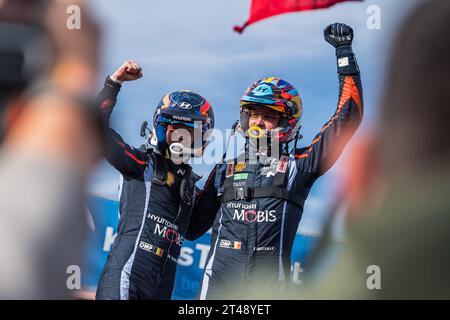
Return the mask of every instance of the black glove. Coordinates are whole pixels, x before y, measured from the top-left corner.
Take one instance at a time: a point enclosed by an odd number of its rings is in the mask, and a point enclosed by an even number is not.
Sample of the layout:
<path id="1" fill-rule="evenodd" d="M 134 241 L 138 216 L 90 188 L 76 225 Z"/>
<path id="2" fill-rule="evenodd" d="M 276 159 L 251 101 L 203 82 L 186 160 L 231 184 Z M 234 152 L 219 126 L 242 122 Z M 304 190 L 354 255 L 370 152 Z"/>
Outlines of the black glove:
<path id="1" fill-rule="evenodd" d="M 353 29 L 349 26 L 342 23 L 334 23 L 325 28 L 324 32 L 324 36 L 325 40 L 333 46 L 336 50 L 338 73 L 342 75 L 355 75 L 359 73 L 359 68 L 356 59 L 352 50 L 353 33 Z"/>
<path id="2" fill-rule="evenodd" d="M 345 24 L 341 23 L 334 23 L 326 27 L 324 31 L 324 37 L 326 41 L 336 48 L 342 46 L 351 46 L 353 39 L 353 29 L 349 26 Z"/>

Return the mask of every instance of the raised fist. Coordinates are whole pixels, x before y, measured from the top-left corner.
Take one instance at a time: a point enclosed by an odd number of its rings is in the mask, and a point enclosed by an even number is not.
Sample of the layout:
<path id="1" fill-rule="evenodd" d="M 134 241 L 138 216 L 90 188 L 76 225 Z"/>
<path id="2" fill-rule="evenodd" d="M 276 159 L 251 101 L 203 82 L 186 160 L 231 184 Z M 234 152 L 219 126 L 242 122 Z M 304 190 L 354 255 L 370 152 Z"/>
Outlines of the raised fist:
<path id="1" fill-rule="evenodd" d="M 137 63 L 132 60 L 127 60 L 111 75 L 111 79 L 115 81 L 123 82 L 124 81 L 131 81 L 136 80 L 142 77 L 143 76 L 142 69 Z"/>
<path id="2" fill-rule="evenodd" d="M 336 48 L 340 46 L 351 45 L 353 40 L 353 29 L 349 26 L 345 24 L 341 23 L 334 23 L 325 28 L 324 33 L 325 42 L 326 41 Z"/>

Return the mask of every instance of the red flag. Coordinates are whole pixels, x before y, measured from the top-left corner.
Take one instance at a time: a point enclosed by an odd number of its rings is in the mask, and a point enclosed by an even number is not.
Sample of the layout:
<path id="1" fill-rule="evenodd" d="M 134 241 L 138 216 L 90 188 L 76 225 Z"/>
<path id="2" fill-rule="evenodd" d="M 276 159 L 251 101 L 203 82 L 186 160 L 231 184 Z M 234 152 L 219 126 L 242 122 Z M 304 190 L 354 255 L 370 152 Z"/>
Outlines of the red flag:
<path id="1" fill-rule="evenodd" d="M 237 33 L 242 33 L 247 26 L 263 19 L 279 14 L 291 12 L 325 8 L 329 7 L 337 3 L 347 1 L 363 1 L 361 0 L 252 0 L 249 19 L 241 26 L 235 26 L 234 29 Z"/>

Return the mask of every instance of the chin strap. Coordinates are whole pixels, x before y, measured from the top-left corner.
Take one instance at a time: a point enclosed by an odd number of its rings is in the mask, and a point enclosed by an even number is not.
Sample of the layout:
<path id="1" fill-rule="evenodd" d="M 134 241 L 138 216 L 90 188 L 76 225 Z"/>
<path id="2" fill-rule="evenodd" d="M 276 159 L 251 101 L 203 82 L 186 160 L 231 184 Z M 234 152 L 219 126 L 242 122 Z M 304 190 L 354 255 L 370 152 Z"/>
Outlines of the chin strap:
<path id="1" fill-rule="evenodd" d="M 300 135 L 298 131 L 297 132 L 294 139 L 294 153 L 297 148 L 297 146 L 298 140 L 302 139 L 302 135 Z"/>
<path id="2" fill-rule="evenodd" d="M 222 162 L 220 163 L 224 163 L 225 161 L 228 150 L 231 137 L 235 135 L 237 128 L 240 124 L 240 121 L 238 120 L 236 120 L 233 125 L 231 129 L 232 130 L 227 140 L 225 152 L 222 157 Z"/>
<path id="3" fill-rule="evenodd" d="M 193 203 L 193 199 L 195 190 L 195 183 L 203 177 L 198 175 L 192 171 L 192 166 L 185 164 L 183 166 L 184 172 L 182 180 L 180 184 L 180 196 L 182 200 L 186 205 L 190 205 Z M 152 182 L 158 185 L 166 185 L 167 183 L 168 164 L 167 161 L 171 161 L 166 158 L 160 153 L 149 148 L 148 152 L 153 160 L 154 165 Z"/>
<path id="4" fill-rule="evenodd" d="M 284 151 L 287 155 L 289 152 L 289 143 L 287 142 L 285 143 L 284 144 Z"/>
<path id="5" fill-rule="evenodd" d="M 150 155 L 153 160 L 154 167 L 153 170 L 153 177 L 152 182 L 159 185 L 164 185 L 166 184 L 167 176 L 167 171 L 168 171 L 166 159 L 164 158 L 162 154 L 152 149 L 149 149 L 148 151 Z"/>

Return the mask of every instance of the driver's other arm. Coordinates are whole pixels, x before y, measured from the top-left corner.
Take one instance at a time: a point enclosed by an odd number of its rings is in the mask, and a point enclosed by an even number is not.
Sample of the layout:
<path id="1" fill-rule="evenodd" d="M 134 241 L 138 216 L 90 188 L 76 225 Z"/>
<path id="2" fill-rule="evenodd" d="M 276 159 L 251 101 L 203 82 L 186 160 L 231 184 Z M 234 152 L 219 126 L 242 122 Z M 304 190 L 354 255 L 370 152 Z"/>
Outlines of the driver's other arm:
<path id="1" fill-rule="evenodd" d="M 202 191 L 197 192 L 194 207 L 191 216 L 187 232 L 186 233 L 185 238 L 189 240 L 194 240 L 200 237 L 210 229 L 214 221 L 221 204 L 217 194 L 217 190 L 215 186 L 216 173 L 218 166 L 216 165 L 209 176 Z"/>
<path id="2" fill-rule="evenodd" d="M 336 23 L 327 27 L 324 31 L 325 40 L 335 47 L 338 67 L 339 89 L 339 95 L 337 108 L 334 114 L 331 118 L 322 128 L 320 132 L 316 135 L 311 144 L 303 153 L 297 155 L 299 170 L 309 172 L 320 176 L 333 166 L 341 154 L 344 148 L 361 123 L 363 114 L 363 99 L 360 72 L 351 45 L 353 38 L 353 30 L 344 24 Z"/>
<path id="3" fill-rule="evenodd" d="M 115 131 L 109 127 L 109 120 L 112 112 L 117 100 L 117 96 L 124 81 L 131 81 L 142 77 L 142 72 L 139 66 L 132 61 L 127 61 L 111 75 L 107 77 L 103 88 L 98 95 L 97 100 L 98 106 L 101 110 L 102 118 L 105 123 L 107 140 L 107 144 L 106 157 L 107 161 L 121 173 L 129 176 L 141 174 L 145 169 L 147 165 L 146 155 L 141 151 L 132 147 L 125 143 L 120 135 Z"/>

